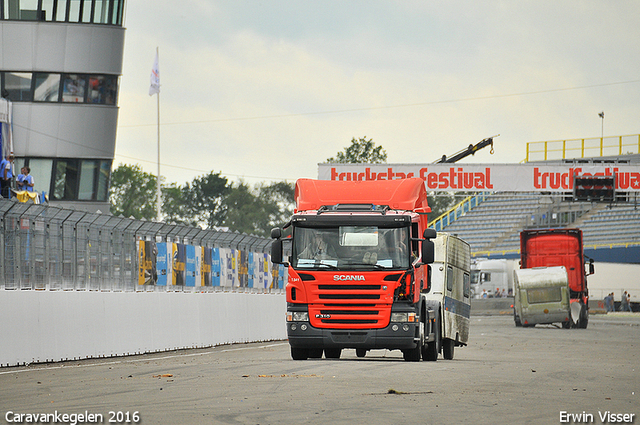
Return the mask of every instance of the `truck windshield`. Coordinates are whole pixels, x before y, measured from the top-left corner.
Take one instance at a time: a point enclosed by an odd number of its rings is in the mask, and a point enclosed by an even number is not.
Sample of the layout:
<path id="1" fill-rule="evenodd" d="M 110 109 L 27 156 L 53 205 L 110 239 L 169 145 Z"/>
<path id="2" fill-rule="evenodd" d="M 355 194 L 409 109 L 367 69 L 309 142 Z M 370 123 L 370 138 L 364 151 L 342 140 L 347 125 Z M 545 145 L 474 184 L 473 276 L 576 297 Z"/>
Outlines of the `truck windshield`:
<path id="1" fill-rule="evenodd" d="M 409 241 L 409 232 L 408 227 L 392 228 L 382 228 L 375 226 L 337 226 L 318 228 L 297 227 L 294 232 L 292 259 L 293 267 L 297 269 L 329 269 L 352 270 L 383 269 L 407 269 L 410 265 L 410 253 L 407 248 Z"/>

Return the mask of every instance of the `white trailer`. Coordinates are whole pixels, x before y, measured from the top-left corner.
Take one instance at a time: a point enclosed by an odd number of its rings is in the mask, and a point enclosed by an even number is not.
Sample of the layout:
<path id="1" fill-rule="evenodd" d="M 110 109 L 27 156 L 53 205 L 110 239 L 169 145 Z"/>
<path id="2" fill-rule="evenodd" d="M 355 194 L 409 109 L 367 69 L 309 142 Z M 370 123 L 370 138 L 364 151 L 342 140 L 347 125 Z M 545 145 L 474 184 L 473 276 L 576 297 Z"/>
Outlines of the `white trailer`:
<path id="1" fill-rule="evenodd" d="M 491 259 L 482 258 L 475 259 L 471 265 L 471 287 L 472 297 L 478 299 L 485 297 L 489 298 L 493 298 L 497 296 L 497 290 L 499 289 L 501 293 L 506 292 L 507 295 L 512 295 L 513 291 L 513 273 L 516 268 L 514 260 L 500 259 Z"/>
<path id="2" fill-rule="evenodd" d="M 435 240 L 435 260 L 431 265 L 431 273 L 430 286 L 422 291 L 428 307 L 437 313 L 435 330 L 438 346 L 437 351 L 442 352 L 444 359 L 453 359 L 455 346 L 467 346 L 469 335 L 470 311 L 470 249 L 468 243 L 454 235 L 439 232 Z"/>

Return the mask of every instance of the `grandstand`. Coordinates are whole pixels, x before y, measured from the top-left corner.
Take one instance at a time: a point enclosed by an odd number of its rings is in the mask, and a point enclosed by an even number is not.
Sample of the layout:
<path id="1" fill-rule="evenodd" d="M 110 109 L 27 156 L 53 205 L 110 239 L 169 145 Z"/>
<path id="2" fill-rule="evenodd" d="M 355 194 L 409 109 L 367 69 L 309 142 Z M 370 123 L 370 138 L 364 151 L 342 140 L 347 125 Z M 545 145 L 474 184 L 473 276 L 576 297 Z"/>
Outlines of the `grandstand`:
<path id="1" fill-rule="evenodd" d="M 468 242 L 474 257 L 507 258 L 518 258 L 520 246 L 519 235 L 522 230 L 528 228 L 542 228 L 575 227 L 582 229 L 586 254 L 599 261 L 640 264 L 640 195 L 634 193 L 607 203 L 597 202 L 574 202 L 568 194 L 531 193 L 502 192 L 474 196 L 467 199 L 434 221 L 433 226 L 439 231 L 444 231 L 456 234 Z M 580 159 L 580 163 L 588 162 L 627 163 L 640 163 L 640 154 L 615 157 L 602 157 L 587 159 Z"/>

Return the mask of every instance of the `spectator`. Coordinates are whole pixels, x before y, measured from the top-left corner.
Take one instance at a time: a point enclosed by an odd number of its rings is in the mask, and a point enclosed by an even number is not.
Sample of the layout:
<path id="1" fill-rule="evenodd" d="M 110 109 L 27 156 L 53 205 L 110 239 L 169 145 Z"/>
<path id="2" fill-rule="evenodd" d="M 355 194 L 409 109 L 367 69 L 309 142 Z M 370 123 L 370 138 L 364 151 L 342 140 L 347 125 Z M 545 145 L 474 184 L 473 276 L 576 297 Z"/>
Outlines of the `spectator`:
<path id="1" fill-rule="evenodd" d="M 29 192 L 33 192 L 34 190 L 34 180 L 33 176 L 30 175 L 30 167 L 23 167 L 23 177 L 22 182 L 24 190 L 26 190 Z"/>
<path id="2" fill-rule="evenodd" d="M 612 298 L 612 294 L 608 294 L 604 299 L 605 309 L 606 312 L 610 312 L 611 310 Z"/>
<path id="3" fill-rule="evenodd" d="M 21 173 L 17 176 L 16 181 L 16 190 L 19 191 L 25 190 L 24 183 L 25 172 L 25 167 L 22 167 L 21 169 Z"/>
<path id="4" fill-rule="evenodd" d="M 12 168 L 14 157 L 13 153 L 9 153 L 7 157 L 0 162 L 0 172 L 1 174 L 0 179 L 1 195 L 6 198 L 10 198 L 11 194 L 11 185 L 13 177 L 13 172 Z"/>
<path id="5" fill-rule="evenodd" d="M 629 302 L 629 294 L 625 290 L 622 295 L 621 300 L 620 311 L 626 311 L 631 312 L 631 310 Z"/>

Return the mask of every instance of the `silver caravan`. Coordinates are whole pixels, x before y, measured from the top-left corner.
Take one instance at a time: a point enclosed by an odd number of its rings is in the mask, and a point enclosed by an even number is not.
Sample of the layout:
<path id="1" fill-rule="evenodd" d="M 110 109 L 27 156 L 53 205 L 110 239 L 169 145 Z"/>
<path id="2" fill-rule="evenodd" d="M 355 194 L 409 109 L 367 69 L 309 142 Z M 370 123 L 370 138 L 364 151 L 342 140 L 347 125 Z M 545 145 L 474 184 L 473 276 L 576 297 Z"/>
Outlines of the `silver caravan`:
<path id="1" fill-rule="evenodd" d="M 436 340 L 438 344 L 438 352 L 442 351 L 443 357 L 447 359 L 453 359 L 455 346 L 463 346 L 467 345 L 469 334 L 470 312 L 470 249 L 469 244 L 457 237 L 447 233 L 439 232 L 435 241 L 435 260 L 432 264 L 430 285 L 426 290 L 425 298 L 430 309 L 437 312 Z"/>
<path id="2" fill-rule="evenodd" d="M 572 315 L 570 304 L 570 294 L 567 271 L 563 265 L 554 267 L 544 267 L 521 269 L 515 271 L 515 288 L 514 319 L 516 326 L 534 326 L 538 324 L 562 323 L 563 328 L 569 328 L 571 324 L 570 319 Z M 573 317 L 579 317 L 579 303 L 574 303 L 578 308 L 578 314 Z"/>

